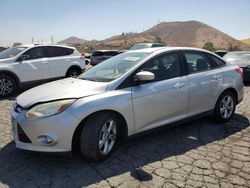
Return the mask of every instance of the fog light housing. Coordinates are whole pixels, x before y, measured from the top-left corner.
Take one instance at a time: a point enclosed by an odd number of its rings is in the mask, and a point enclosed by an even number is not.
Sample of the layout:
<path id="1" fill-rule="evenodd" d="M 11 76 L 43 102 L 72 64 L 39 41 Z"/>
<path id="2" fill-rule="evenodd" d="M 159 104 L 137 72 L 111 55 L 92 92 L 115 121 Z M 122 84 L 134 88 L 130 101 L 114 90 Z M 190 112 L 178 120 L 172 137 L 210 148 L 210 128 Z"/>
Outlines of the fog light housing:
<path id="1" fill-rule="evenodd" d="M 38 143 L 45 145 L 50 145 L 55 143 L 54 139 L 51 137 L 47 135 L 42 135 L 37 138 Z"/>

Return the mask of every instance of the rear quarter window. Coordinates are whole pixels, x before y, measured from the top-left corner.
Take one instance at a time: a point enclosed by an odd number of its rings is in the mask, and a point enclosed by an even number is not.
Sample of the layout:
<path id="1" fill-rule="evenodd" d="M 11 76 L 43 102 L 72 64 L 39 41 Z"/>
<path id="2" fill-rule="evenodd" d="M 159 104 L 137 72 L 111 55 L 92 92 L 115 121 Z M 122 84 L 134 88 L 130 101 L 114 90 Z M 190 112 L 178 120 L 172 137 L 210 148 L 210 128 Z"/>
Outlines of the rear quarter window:
<path id="1" fill-rule="evenodd" d="M 72 54 L 74 51 L 73 49 L 61 47 L 54 47 L 51 46 L 47 47 L 48 58 L 49 57 L 53 57 L 64 56 Z"/>
<path id="2" fill-rule="evenodd" d="M 225 65 L 225 62 L 217 57 L 212 55 L 209 55 L 209 56 L 215 63 L 216 67 L 220 67 Z"/>

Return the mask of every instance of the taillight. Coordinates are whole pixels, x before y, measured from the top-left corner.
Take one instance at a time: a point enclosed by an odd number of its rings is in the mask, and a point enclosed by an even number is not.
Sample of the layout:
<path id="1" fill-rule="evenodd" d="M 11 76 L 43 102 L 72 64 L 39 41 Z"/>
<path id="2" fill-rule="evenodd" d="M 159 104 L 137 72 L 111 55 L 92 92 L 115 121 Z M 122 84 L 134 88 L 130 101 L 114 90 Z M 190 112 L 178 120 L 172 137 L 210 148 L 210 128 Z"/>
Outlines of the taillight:
<path id="1" fill-rule="evenodd" d="M 243 77 L 243 72 L 242 68 L 238 67 L 234 70 L 237 72 Z"/>

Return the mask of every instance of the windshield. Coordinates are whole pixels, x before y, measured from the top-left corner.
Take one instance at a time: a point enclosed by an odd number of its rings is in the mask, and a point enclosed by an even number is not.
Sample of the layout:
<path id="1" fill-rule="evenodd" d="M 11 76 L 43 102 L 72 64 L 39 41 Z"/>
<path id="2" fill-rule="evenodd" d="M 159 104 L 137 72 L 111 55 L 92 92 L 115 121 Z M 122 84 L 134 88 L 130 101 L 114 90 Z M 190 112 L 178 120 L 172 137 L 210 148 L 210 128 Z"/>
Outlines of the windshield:
<path id="1" fill-rule="evenodd" d="M 26 49 L 28 48 L 26 47 L 11 47 L 13 48 L 9 48 L 1 52 L 0 53 L 0 59 L 10 58 L 15 56 L 17 55 Z"/>
<path id="2" fill-rule="evenodd" d="M 241 52 L 237 53 L 230 53 L 226 54 L 223 58 L 224 59 L 227 61 L 232 62 L 237 62 L 235 61 L 240 62 L 238 61 L 246 62 L 250 62 L 250 52 Z"/>
<path id="3" fill-rule="evenodd" d="M 129 50 L 135 50 L 139 49 L 150 48 L 150 45 L 146 44 L 136 44 L 132 46 Z"/>
<path id="4" fill-rule="evenodd" d="M 99 64 L 80 75 L 78 78 L 100 82 L 108 82 L 116 79 L 122 76 L 123 75 L 138 63 L 142 60 L 146 58 L 150 53 L 142 52 L 128 52 L 116 56 L 109 59 Z"/>

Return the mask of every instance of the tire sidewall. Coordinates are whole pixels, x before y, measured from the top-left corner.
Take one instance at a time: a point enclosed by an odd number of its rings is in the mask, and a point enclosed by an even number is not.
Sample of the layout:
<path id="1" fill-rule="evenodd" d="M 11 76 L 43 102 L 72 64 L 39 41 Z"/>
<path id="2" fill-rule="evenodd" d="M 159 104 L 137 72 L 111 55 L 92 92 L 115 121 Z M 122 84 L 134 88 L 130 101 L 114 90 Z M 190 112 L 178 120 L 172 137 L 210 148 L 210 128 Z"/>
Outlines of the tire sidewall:
<path id="1" fill-rule="evenodd" d="M 94 160 L 98 161 L 102 161 L 110 157 L 117 145 L 119 136 L 119 122 L 117 117 L 115 114 L 106 112 L 108 113 L 101 114 L 103 113 L 97 114 L 99 115 L 93 118 L 95 118 L 94 120 L 95 124 L 90 125 L 87 121 L 83 129 L 83 131 L 81 137 L 81 150 L 83 150 L 82 145 L 83 147 L 83 142 L 87 142 L 86 141 L 84 137 L 84 132 L 87 127 L 85 126 L 94 126 L 94 130 L 92 133 L 91 141 L 91 145 L 89 145 L 87 146 L 90 153 L 91 152 L 93 157 L 95 155 Z M 115 142 L 111 150 L 106 154 L 102 154 L 99 148 L 99 137 L 102 129 L 105 123 L 111 119 L 116 122 L 116 127 L 117 131 L 116 138 Z M 93 119 L 91 119 L 90 122 L 93 123 Z"/>

